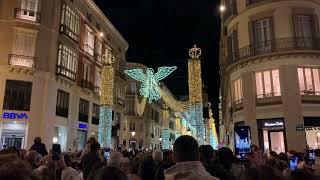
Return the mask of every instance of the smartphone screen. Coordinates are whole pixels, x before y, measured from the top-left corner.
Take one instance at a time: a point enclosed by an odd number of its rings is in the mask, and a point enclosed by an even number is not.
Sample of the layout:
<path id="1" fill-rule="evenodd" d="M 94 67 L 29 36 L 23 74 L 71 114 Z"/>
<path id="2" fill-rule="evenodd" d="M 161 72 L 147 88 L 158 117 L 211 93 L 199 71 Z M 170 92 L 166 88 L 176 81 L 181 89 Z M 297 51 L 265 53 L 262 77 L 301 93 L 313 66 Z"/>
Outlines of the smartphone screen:
<path id="1" fill-rule="evenodd" d="M 235 151 L 236 157 L 238 161 L 246 161 L 246 156 L 251 154 L 251 134 L 250 127 L 248 126 L 238 126 L 234 128 L 234 133 Z"/>
<path id="2" fill-rule="evenodd" d="M 52 147 L 52 160 L 60 160 L 61 150 L 61 148 L 60 144 L 53 144 Z"/>
<path id="3" fill-rule="evenodd" d="M 104 157 L 107 161 L 109 159 L 110 155 L 110 151 L 105 151 L 104 153 Z"/>
<path id="4" fill-rule="evenodd" d="M 293 156 L 290 158 L 289 167 L 291 170 L 296 170 L 297 169 L 298 161 L 298 157 L 294 156 Z"/>
<path id="5" fill-rule="evenodd" d="M 308 157 L 308 163 L 311 164 L 315 164 L 316 158 L 314 150 L 309 150 L 307 151 Z"/>

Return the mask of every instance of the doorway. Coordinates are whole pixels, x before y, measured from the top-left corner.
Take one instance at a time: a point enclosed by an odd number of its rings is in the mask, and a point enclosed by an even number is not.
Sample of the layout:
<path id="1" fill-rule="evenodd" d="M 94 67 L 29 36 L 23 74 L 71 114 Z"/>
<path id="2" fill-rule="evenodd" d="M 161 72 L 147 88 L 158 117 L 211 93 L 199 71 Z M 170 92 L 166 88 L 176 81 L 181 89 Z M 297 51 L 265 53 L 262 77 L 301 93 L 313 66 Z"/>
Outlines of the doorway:
<path id="1" fill-rule="evenodd" d="M 286 152 L 284 135 L 284 131 L 280 130 L 276 131 L 268 131 L 269 145 L 270 147 L 268 148 L 272 151 L 274 151 L 278 153 L 278 154 L 282 152 Z"/>

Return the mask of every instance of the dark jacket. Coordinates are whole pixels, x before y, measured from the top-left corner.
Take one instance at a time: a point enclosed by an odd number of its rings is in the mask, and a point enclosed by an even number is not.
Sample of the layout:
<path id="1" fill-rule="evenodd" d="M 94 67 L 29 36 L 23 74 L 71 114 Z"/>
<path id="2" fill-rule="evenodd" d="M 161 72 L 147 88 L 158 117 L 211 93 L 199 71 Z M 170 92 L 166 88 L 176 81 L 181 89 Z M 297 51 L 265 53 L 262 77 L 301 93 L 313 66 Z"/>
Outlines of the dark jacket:
<path id="1" fill-rule="evenodd" d="M 48 154 L 48 152 L 47 152 L 45 144 L 41 143 L 36 143 L 31 146 L 30 150 L 34 150 L 38 152 L 40 155 L 44 156 Z"/>
<path id="2" fill-rule="evenodd" d="M 84 179 L 87 179 L 87 177 L 89 174 L 92 168 L 95 164 L 100 162 L 100 159 L 98 153 L 94 152 L 90 152 L 85 155 L 84 156 L 81 161 L 83 175 Z"/>

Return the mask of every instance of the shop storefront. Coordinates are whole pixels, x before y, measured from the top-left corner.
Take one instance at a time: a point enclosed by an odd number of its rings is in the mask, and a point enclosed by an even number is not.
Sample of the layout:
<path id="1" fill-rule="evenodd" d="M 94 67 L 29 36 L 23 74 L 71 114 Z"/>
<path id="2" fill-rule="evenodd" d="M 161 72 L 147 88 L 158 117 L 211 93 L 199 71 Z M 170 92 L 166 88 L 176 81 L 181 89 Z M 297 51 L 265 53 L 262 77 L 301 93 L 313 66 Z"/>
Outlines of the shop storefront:
<path id="1" fill-rule="evenodd" d="M 56 143 L 61 145 L 61 148 L 64 152 L 66 149 L 66 128 L 62 126 L 54 126 L 53 141 L 54 144 L 56 144 Z"/>
<path id="2" fill-rule="evenodd" d="M 285 152 L 287 151 L 285 125 L 283 118 L 276 118 L 272 119 L 258 119 L 257 121 L 258 127 L 259 143 L 261 148 L 262 146 L 265 153 L 269 153 L 270 151 L 274 151 L 278 153 Z"/>
<path id="3" fill-rule="evenodd" d="M 85 147 L 87 138 L 88 125 L 86 123 L 80 122 L 78 123 L 77 136 L 77 148 L 78 150 L 82 150 Z"/>
<path id="4" fill-rule="evenodd" d="M 320 117 L 304 117 L 304 128 L 306 135 L 306 141 L 308 146 L 313 149 L 320 149 Z"/>
<path id="5" fill-rule="evenodd" d="M 23 149 L 26 148 L 28 129 L 28 123 L 29 116 L 28 112 L 14 112 L 4 111 L 1 116 L 0 129 L 0 141 L 1 139 L 0 149 L 3 149 L 9 147 L 14 147 Z"/>

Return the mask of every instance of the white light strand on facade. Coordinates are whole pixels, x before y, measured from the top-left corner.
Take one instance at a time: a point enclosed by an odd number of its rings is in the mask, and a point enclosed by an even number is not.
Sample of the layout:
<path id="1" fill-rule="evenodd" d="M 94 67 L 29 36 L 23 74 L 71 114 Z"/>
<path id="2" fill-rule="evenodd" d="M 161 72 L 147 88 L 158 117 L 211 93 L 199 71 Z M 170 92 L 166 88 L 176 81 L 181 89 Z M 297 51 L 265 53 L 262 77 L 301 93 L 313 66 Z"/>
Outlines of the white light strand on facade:
<path id="1" fill-rule="evenodd" d="M 111 138 L 112 120 L 112 109 L 106 106 L 102 106 L 101 108 L 100 106 L 100 119 L 98 129 L 98 142 L 100 143 L 101 147 L 111 147 Z"/>
<path id="2" fill-rule="evenodd" d="M 184 112 L 188 110 L 189 106 L 190 105 L 186 102 L 179 101 L 175 99 L 175 98 L 168 94 L 162 89 L 160 89 L 160 91 L 162 98 L 167 105 L 176 112 Z"/>
<path id="3" fill-rule="evenodd" d="M 170 133 L 169 129 L 163 129 L 162 132 L 162 149 L 170 149 Z"/>

